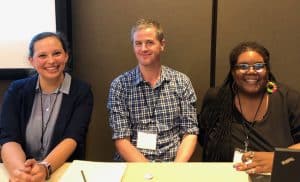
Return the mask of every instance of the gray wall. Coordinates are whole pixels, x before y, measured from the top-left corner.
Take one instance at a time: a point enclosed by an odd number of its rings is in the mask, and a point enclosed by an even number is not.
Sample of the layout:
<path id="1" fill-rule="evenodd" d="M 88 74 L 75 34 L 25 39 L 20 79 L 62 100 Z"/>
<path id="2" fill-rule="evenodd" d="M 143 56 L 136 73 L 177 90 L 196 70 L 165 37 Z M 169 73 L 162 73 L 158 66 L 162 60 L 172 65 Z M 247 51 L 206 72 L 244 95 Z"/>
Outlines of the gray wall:
<path id="1" fill-rule="evenodd" d="M 120 74 L 132 68 L 137 64 L 129 39 L 131 25 L 140 17 L 152 18 L 160 21 L 166 31 L 167 48 L 162 60 L 164 64 L 187 74 L 191 79 L 198 97 L 198 109 L 200 105 L 202 97 L 210 82 L 210 44 L 212 0 L 191 0 L 187 1 L 163 0 L 74 0 L 72 1 L 73 37 L 74 75 L 91 83 L 94 92 L 95 104 L 91 124 L 89 129 L 87 145 L 87 159 L 98 161 L 112 161 L 114 150 L 110 129 L 108 125 L 108 117 L 106 107 L 108 92 L 111 81 Z M 243 40 L 257 40 L 266 46 L 271 51 L 271 62 L 273 71 L 279 80 L 291 85 L 300 91 L 299 67 L 300 27 L 300 15 L 299 11 L 300 1 L 294 0 L 242 0 L 219 0 L 218 17 L 216 83 L 220 84 L 228 71 L 228 55 L 233 46 Z M 1 80 L 0 85 L 0 94 L 3 94 L 9 82 Z M 192 161 L 199 161 L 201 151 L 199 146 Z"/>
<path id="2" fill-rule="evenodd" d="M 217 57 L 217 77 L 216 82 L 221 83 L 228 71 L 229 66 L 228 55 L 230 51 L 238 42 L 246 40 L 254 40 L 259 42 L 266 46 L 270 52 L 271 56 L 271 71 L 274 73 L 277 80 L 285 83 L 300 91 L 299 67 L 300 65 L 300 15 L 300 1 L 294 0 L 266 0 L 262 1 L 256 0 L 225 0 L 219 0 L 218 32 Z"/>

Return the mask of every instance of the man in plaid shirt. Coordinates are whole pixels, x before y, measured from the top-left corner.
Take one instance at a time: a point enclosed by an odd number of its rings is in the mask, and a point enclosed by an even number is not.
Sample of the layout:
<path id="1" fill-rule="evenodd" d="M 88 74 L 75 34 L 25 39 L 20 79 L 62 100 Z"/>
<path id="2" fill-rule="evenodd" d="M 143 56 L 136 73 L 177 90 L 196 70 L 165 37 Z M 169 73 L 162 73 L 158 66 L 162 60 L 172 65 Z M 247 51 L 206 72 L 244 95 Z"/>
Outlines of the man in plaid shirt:
<path id="1" fill-rule="evenodd" d="M 160 64 L 160 56 L 165 47 L 165 41 L 163 31 L 159 23 L 152 20 L 141 19 L 136 22 L 131 31 L 131 39 L 136 57 L 138 61 L 138 66 L 114 79 L 111 85 L 108 102 L 107 106 L 110 114 L 109 123 L 113 133 L 112 138 L 114 140 L 117 151 L 115 158 L 118 161 L 138 162 L 155 161 L 167 161 L 184 162 L 189 160 L 193 153 L 196 147 L 198 131 L 195 104 L 197 99 L 191 83 L 188 77 L 184 74 Z"/>

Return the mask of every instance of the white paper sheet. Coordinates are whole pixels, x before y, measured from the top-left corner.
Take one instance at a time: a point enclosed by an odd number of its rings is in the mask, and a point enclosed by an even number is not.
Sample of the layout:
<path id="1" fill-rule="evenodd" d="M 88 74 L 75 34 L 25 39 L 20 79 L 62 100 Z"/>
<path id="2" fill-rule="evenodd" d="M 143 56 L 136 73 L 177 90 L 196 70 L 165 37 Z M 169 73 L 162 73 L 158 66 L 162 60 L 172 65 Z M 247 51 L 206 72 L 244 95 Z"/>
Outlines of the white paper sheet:
<path id="1" fill-rule="evenodd" d="M 5 182 L 9 180 L 9 177 L 8 172 L 5 167 L 3 163 L 0 163 L 0 182 L 3 182 L 1 181 Z"/>
<path id="2" fill-rule="evenodd" d="M 87 182 L 97 182 L 101 181 L 106 182 L 121 182 L 123 174 L 124 174 L 126 167 L 126 163 L 110 162 L 98 162 L 84 161 L 76 160 L 71 163 L 71 164 L 66 171 L 59 181 L 62 182 L 84 182 L 83 175 L 82 177 L 81 170 L 82 170 L 85 176 Z"/>

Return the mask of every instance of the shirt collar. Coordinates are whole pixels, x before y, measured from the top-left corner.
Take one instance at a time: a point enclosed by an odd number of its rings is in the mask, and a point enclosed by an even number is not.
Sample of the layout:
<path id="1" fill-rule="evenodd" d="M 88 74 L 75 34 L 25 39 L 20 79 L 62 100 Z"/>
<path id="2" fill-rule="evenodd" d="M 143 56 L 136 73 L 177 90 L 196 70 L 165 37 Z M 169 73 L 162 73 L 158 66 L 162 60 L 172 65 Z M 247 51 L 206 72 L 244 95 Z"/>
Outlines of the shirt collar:
<path id="1" fill-rule="evenodd" d="M 69 94 L 70 90 L 71 82 L 71 77 L 69 73 L 64 73 L 65 75 L 64 74 L 64 79 L 62 84 L 60 88 L 59 89 L 59 90 L 54 91 L 57 92 L 59 91 L 65 94 Z M 36 91 L 39 91 L 39 77 L 37 80 L 36 87 Z"/>
<path id="2" fill-rule="evenodd" d="M 168 67 L 162 65 L 162 69 L 159 82 L 161 83 L 165 81 L 170 81 L 171 79 L 171 75 L 169 70 Z M 144 80 L 140 71 L 140 70 L 138 65 L 134 70 L 135 73 L 134 84 L 137 85 L 142 82 L 145 82 L 145 80 Z"/>
<path id="3" fill-rule="evenodd" d="M 136 86 L 137 85 L 142 82 L 144 82 L 144 80 L 142 76 L 140 71 L 139 66 L 136 66 L 134 70 L 134 74 L 135 76 L 133 80 L 133 82 Z"/>

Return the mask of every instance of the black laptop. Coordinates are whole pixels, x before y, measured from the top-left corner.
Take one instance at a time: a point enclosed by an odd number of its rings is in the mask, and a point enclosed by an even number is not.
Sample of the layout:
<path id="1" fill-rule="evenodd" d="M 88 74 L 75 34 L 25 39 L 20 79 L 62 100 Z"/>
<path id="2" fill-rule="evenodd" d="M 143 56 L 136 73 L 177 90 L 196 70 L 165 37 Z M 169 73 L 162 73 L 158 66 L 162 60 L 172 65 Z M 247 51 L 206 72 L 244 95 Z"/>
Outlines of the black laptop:
<path id="1" fill-rule="evenodd" d="M 271 182 L 300 182 L 300 150 L 291 149 L 283 148 L 276 148 L 273 163 L 273 167 L 271 177 Z"/>

